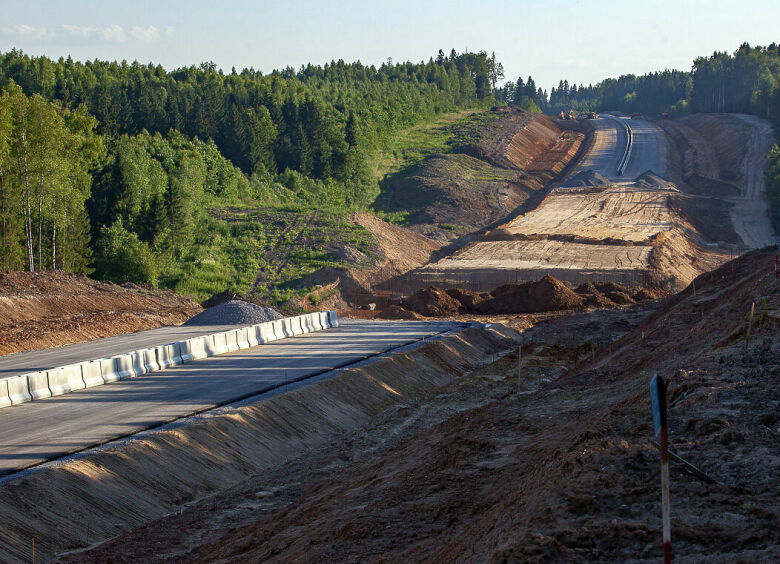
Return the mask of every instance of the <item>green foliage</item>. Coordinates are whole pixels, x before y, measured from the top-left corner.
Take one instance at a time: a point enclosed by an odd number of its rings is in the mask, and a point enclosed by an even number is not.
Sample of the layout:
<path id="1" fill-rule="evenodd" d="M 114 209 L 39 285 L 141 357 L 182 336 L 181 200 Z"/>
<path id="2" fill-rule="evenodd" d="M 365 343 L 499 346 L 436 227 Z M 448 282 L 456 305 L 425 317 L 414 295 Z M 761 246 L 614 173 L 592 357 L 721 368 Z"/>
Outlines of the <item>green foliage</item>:
<path id="1" fill-rule="evenodd" d="M 0 268 L 26 268 L 32 271 L 59 268 L 88 273 L 90 256 L 88 224 L 84 204 L 90 193 L 92 178 L 89 171 L 105 154 L 102 138 L 94 133 L 97 123 L 81 106 L 70 111 L 53 102 L 48 102 L 38 95 L 26 96 L 13 81 L 8 81 L 0 96 Z"/>
<path id="2" fill-rule="evenodd" d="M 127 230 L 119 217 L 110 227 L 103 227 L 100 232 L 100 236 L 97 242 L 97 257 L 95 262 L 96 274 L 99 278 L 117 283 L 157 284 L 159 269 L 159 259 L 150 249 L 147 243 L 139 240 L 136 234 Z"/>

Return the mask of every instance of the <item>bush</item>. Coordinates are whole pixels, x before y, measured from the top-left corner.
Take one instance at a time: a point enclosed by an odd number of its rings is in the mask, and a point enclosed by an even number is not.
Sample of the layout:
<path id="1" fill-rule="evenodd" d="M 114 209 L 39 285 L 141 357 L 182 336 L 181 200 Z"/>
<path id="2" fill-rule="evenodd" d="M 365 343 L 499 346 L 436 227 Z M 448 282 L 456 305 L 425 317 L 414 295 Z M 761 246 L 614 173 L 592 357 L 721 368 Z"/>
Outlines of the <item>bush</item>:
<path id="1" fill-rule="evenodd" d="M 157 284 L 159 271 L 158 258 L 145 242 L 140 241 L 135 233 L 126 230 L 120 217 L 109 227 L 102 227 L 97 245 L 97 250 L 94 267 L 98 278 L 117 283 Z"/>

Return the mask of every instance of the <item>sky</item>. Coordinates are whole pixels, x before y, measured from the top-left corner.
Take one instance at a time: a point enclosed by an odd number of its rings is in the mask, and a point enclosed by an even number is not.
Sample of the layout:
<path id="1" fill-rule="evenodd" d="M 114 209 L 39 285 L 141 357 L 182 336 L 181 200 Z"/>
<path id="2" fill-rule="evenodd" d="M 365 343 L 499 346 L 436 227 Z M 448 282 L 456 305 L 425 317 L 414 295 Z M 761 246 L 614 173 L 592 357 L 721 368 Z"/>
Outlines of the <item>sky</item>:
<path id="1" fill-rule="evenodd" d="M 504 67 L 507 80 L 532 75 L 538 86 L 548 89 L 563 79 L 582 85 L 629 73 L 638 74 L 669 68 L 689 70 L 695 57 L 722 51 L 734 52 L 743 41 L 758 46 L 780 41 L 780 3 L 776 0 L 727 1 L 715 0 L 647 0 L 639 2 L 600 0 L 500 1 L 418 0 L 372 1 L 338 0 L 208 1 L 203 0 L 69 1 L 0 0 L 0 52 L 16 48 L 34 56 L 45 55 L 54 59 L 70 55 L 76 60 L 121 60 L 160 63 L 168 70 L 212 60 L 226 72 L 251 67 L 265 72 L 290 66 L 297 68 L 306 63 L 320 64 L 340 59 L 378 65 L 387 60 L 421 62 L 443 50 L 495 52 Z"/>

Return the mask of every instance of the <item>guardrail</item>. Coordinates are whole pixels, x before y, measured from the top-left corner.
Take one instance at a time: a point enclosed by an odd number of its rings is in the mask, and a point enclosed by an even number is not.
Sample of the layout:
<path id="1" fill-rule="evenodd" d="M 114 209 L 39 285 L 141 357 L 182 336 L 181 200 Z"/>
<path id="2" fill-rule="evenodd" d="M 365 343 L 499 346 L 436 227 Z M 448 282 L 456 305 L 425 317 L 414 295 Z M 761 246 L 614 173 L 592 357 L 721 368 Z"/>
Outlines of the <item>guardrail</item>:
<path id="1" fill-rule="evenodd" d="M 336 311 L 322 311 L 196 337 L 182 341 L 161 345 L 107 358 L 95 359 L 74 364 L 56 367 L 47 370 L 0 379 L 0 408 L 36 401 L 78 390 L 121 380 L 218 355 L 268 343 L 279 339 L 340 326 Z"/>
<path id="2" fill-rule="evenodd" d="M 627 136 L 626 148 L 618 165 L 617 172 L 618 176 L 622 176 L 624 173 L 629 160 L 633 142 L 633 131 L 625 119 L 615 118 L 624 126 Z"/>

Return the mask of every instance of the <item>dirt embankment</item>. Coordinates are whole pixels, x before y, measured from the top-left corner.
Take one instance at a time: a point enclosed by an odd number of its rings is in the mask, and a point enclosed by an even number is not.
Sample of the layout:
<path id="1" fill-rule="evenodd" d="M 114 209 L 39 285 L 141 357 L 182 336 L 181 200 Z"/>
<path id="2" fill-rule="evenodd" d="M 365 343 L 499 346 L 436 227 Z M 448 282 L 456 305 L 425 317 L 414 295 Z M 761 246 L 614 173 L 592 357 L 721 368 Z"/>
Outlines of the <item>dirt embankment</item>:
<path id="1" fill-rule="evenodd" d="M 658 451 L 654 448 L 648 384 L 653 372 L 665 377 L 669 386 L 670 438 L 674 451 L 708 475 L 707 482 L 671 462 L 672 542 L 674 557 L 697 562 L 777 561 L 780 555 L 777 429 L 780 391 L 774 383 L 780 375 L 780 290 L 773 276 L 774 249 L 748 255 L 696 279 L 696 286 L 668 299 L 648 318 L 638 309 L 582 312 L 541 323 L 525 332 L 521 354 L 508 355 L 423 404 L 407 403 L 373 423 L 372 430 L 349 437 L 215 499 L 201 503 L 72 559 L 79 562 L 133 557 L 155 562 L 175 556 L 182 562 L 299 561 L 419 561 L 554 562 L 657 561 L 662 553 Z M 748 316 L 751 302 L 757 304 L 751 326 Z"/>
<path id="2" fill-rule="evenodd" d="M 391 224 L 369 213 L 359 212 L 349 216 L 349 220 L 366 229 L 373 237 L 376 243 L 375 253 L 375 265 L 370 268 L 323 268 L 303 278 L 300 285 L 309 287 L 321 284 L 325 288 L 321 291 L 317 291 L 318 300 L 317 304 L 302 304 L 306 310 L 313 305 L 318 309 L 340 309 L 363 305 L 377 300 L 372 288 L 391 278 L 405 273 L 426 264 L 441 245 L 417 232 Z"/>
<path id="3" fill-rule="evenodd" d="M 581 132 L 561 128 L 548 117 L 510 108 L 497 108 L 492 118 L 462 126 L 457 135 L 458 141 L 449 153 L 433 155 L 408 171 L 403 171 L 387 181 L 376 205 L 383 210 L 409 213 L 408 222 L 411 228 L 443 241 L 452 240 L 503 219 L 541 190 L 564 169 L 577 153 L 584 138 Z"/>
<path id="4" fill-rule="evenodd" d="M 672 153 L 671 170 L 676 182 L 688 194 L 708 197 L 704 202 L 701 198 L 681 198 L 680 205 L 696 225 L 711 235 L 713 239 L 734 243 L 749 249 L 775 243 L 777 239 L 770 222 L 763 173 L 767 153 L 774 141 L 769 123 L 754 116 L 735 114 L 697 114 L 680 118 L 659 121 L 676 149 Z"/>
<path id="5" fill-rule="evenodd" d="M 0 355 L 58 346 L 168 325 L 178 325 L 199 312 L 201 308 L 195 301 L 168 290 L 149 289 L 129 284 L 120 286 L 93 280 L 85 276 L 66 273 L 61 271 L 38 273 L 0 271 Z"/>

